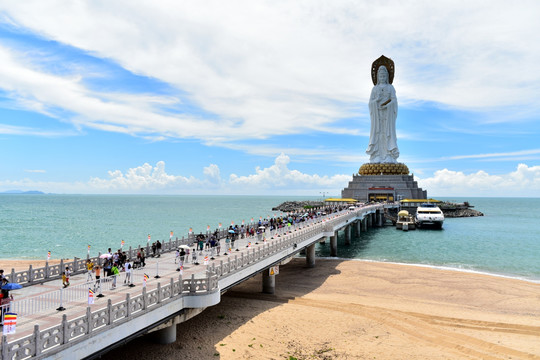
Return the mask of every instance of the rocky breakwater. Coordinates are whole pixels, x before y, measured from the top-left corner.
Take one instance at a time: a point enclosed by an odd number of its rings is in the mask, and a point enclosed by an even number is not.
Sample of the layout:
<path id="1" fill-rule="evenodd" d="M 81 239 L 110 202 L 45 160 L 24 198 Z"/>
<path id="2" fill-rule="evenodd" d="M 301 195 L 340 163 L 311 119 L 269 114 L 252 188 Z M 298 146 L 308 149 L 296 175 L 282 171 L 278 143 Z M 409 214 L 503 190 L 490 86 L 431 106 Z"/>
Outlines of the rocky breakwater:
<path id="1" fill-rule="evenodd" d="M 484 216 L 485 215 L 481 212 L 471 208 L 473 207 L 468 202 L 460 203 L 444 202 L 439 204 L 439 208 L 443 211 L 445 217 L 449 218 L 470 217 Z"/>
<path id="2" fill-rule="evenodd" d="M 274 211 L 288 212 L 297 211 L 305 209 L 309 209 L 313 208 L 322 207 L 324 202 L 320 201 L 287 201 L 271 209 Z"/>

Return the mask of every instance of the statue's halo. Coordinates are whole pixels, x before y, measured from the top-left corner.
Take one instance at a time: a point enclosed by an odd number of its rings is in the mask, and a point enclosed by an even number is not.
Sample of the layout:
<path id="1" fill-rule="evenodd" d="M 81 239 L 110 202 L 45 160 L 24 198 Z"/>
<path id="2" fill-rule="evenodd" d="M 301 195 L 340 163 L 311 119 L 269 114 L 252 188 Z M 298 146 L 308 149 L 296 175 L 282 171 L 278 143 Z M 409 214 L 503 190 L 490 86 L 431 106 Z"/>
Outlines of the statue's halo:
<path id="1" fill-rule="evenodd" d="M 393 83 L 394 75 L 394 63 L 392 59 L 388 58 L 383 55 L 381 55 L 378 59 L 373 62 L 371 72 L 372 80 L 374 85 L 378 84 L 377 83 L 377 75 L 379 67 L 384 65 L 386 68 L 388 72 L 389 76 L 389 83 L 391 84 Z"/>

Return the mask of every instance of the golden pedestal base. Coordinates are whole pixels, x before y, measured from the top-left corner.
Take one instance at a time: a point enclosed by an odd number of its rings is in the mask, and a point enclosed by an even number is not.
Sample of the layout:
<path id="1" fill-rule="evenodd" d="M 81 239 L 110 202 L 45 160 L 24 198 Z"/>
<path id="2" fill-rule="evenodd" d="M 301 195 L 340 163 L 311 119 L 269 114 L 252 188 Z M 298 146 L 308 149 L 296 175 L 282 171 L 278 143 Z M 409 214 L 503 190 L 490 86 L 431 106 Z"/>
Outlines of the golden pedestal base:
<path id="1" fill-rule="evenodd" d="M 408 175 L 409 171 L 408 167 L 402 163 L 366 163 L 361 166 L 359 170 L 359 174 L 362 175 Z"/>

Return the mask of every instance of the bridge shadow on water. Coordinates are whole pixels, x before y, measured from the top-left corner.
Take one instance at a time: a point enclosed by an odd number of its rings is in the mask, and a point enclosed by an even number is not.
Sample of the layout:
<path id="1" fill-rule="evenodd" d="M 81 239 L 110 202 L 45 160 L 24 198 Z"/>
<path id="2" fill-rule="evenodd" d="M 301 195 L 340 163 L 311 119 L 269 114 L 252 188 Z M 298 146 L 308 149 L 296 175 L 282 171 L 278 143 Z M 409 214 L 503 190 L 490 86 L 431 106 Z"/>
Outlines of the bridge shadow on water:
<path id="1" fill-rule="evenodd" d="M 245 344 L 237 344 L 233 346 L 227 343 L 226 338 L 238 330 L 242 332 L 241 327 L 250 322 L 259 315 L 312 292 L 319 288 L 329 277 L 341 274 L 337 268 L 342 260 L 326 260 L 317 258 L 315 268 L 308 268 L 304 257 L 297 257 L 287 264 L 280 267 L 276 279 L 275 294 L 262 294 L 262 277 L 261 273 L 234 287 L 222 294 L 221 302 L 215 306 L 207 308 L 204 312 L 185 322 L 177 325 L 177 339 L 175 343 L 164 345 L 155 343 L 151 333 L 136 339 L 103 355 L 102 359 L 112 359 L 116 360 L 120 358 L 147 359 L 218 359 L 227 352 L 227 358 L 241 358 L 245 356 L 244 352 L 253 346 L 264 346 L 253 336 L 243 337 L 250 340 Z M 277 330 L 269 327 L 266 332 L 270 335 Z M 284 357 L 276 354 L 276 358 Z"/>

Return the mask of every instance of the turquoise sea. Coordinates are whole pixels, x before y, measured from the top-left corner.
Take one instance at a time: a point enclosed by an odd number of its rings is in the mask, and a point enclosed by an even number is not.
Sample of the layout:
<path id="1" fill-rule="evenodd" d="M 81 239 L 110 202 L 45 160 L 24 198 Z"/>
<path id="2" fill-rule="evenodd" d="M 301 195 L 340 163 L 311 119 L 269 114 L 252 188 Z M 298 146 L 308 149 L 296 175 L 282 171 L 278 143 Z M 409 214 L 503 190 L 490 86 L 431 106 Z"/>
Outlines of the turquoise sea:
<path id="1" fill-rule="evenodd" d="M 149 234 L 152 240 L 169 240 L 170 230 L 178 237 L 186 236 L 190 228 L 197 233 L 206 231 L 208 225 L 214 230 L 221 221 L 223 226 L 245 222 L 280 214 L 270 209 L 286 200 L 321 200 L 316 197 L 242 196 L 148 196 L 126 195 L 36 195 L 0 194 L 0 259 L 45 259 L 48 250 L 54 258 L 85 257 L 90 243 L 92 256 L 109 248 L 119 248 L 121 240 L 125 240 L 125 247 L 145 245 Z M 404 232 L 388 227 L 371 229 L 352 241 L 351 246 L 346 246 L 342 237 L 338 239 L 338 256 L 344 258 L 414 264 L 496 274 L 540 282 L 540 199 L 510 198 L 440 198 L 441 200 L 468 201 L 478 210 L 484 213 L 485 217 L 445 219 L 443 230 L 419 230 Z M 329 245 L 318 245 L 317 252 L 319 256 L 329 256 Z"/>

